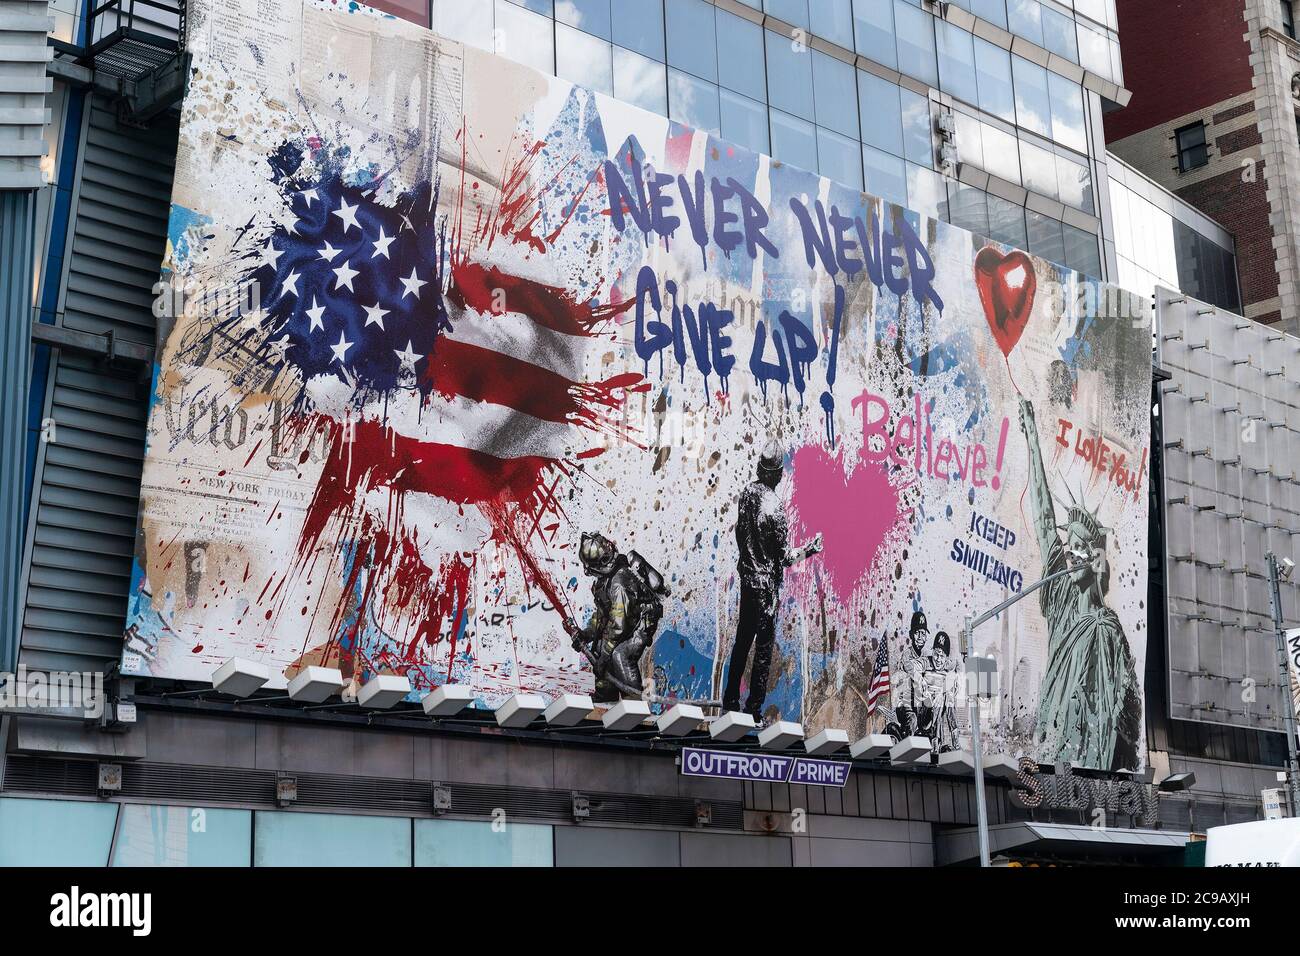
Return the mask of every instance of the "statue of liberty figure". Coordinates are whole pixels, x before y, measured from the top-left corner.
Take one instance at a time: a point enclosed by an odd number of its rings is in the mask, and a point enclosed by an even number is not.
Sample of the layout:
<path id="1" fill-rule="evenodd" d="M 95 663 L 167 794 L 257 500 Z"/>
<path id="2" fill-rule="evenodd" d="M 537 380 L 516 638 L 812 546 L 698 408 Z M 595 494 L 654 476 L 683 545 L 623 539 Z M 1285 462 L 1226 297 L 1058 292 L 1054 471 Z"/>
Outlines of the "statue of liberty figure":
<path id="1" fill-rule="evenodd" d="M 1040 689 L 1035 739 L 1040 758 L 1103 770 L 1137 769 L 1141 721 L 1141 703 L 1132 653 L 1117 614 L 1103 602 L 1109 586 L 1109 571 L 1105 563 L 1106 531 L 1082 500 L 1071 502 L 1063 525 L 1058 525 L 1044 464 L 1032 403 L 1020 398 L 1020 422 L 1029 450 L 1029 488 L 1033 512 L 1032 521 L 1043 558 L 1043 577 L 1071 566 L 1074 570 L 1047 585 L 1039 591 L 1040 606 L 1049 628 L 1048 660 Z M 1100 564 L 1074 558 L 1073 553 L 1101 555 Z"/>

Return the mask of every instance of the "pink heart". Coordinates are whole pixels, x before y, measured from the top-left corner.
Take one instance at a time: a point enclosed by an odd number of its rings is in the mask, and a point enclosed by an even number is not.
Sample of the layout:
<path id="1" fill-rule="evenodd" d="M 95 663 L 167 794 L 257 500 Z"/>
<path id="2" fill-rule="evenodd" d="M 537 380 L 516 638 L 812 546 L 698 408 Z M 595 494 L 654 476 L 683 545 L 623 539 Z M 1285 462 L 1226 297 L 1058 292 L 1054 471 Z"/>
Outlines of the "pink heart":
<path id="1" fill-rule="evenodd" d="M 817 444 L 798 448 L 793 457 L 793 484 L 791 503 L 795 513 L 793 547 L 819 532 L 823 535 L 822 562 L 833 590 L 840 601 L 847 601 L 870 571 L 880 549 L 901 518 L 898 490 L 892 485 L 883 464 L 858 460 L 846 477 L 842 450 L 834 459 Z"/>

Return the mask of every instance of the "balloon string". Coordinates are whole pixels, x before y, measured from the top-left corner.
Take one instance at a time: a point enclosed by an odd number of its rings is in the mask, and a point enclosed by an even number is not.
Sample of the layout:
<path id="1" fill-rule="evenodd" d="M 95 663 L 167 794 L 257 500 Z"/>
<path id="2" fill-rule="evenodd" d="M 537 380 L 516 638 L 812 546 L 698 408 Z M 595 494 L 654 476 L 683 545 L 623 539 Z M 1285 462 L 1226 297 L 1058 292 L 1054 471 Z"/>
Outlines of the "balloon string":
<path id="1" fill-rule="evenodd" d="M 1006 364 L 1009 380 L 1010 380 L 1018 395 L 1023 395 L 1016 382 L 1010 368 L 1009 361 L 1009 356 L 1004 355 L 1004 360 Z"/>

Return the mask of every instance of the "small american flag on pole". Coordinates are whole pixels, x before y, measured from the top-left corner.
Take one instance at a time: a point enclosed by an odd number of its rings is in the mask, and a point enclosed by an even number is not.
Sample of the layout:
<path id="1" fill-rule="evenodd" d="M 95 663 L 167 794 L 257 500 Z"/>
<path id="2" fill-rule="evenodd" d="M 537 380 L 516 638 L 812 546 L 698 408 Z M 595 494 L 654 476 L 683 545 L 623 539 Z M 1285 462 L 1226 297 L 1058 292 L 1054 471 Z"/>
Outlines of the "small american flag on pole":
<path id="1" fill-rule="evenodd" d="M 876 712 L 881 698 L 888 698 L 891 685 L 888 656 L 888 642 L 882 637 L 878 643 L 878 650 L 872 672 L 867 701 L 867 716 L 869 717 Z"/>

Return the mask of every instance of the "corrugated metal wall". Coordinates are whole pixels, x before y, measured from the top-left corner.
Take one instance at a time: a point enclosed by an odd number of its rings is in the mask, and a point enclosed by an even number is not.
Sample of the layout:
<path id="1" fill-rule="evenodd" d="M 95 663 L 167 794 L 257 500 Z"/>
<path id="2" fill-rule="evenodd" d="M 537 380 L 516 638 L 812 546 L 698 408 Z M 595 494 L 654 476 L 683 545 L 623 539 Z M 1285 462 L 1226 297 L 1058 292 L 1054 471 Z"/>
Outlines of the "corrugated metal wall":
<path id="1" fill-rule="evenodd" d="M 15 626 L 19 617 L 21 596 L 13 557 L 21 551 L 26 439 L 23 414 L 30 378 L 31 285 L 34 241 L 34 193 L 28 190 L 0 191 L 0 549 L 0 649 L 0 671 L 13 664 Z"/>
<path id="2" fill-rule="evenodd" d="M 46 153 L 45 128 L 51 119 L 45 98 L 52 88 L 52 81 L 46 74 L 46 63 L 51 59 L 51 51 L 46 42 L 46 34 L 55 26 L 45 0 L 0 0 L 0 189 L 37 189 L 44 183 L 40 162 Z"/>
<path id="3" fill-rule="evenodd" d="M 54 440 L 41 444 L 29 536 L 29 573 L 19 659 L 28 669 L 99 670 L 119 657 L 129 583 L 144 442 L 149 369 L 112 366 L 90 358 L 61 352 L 55 360 L 46 398 L 46 418 L 54 420 Z M 118 339 L 153 344 L 155 324 L 151 307 L 164 247 L 177 135 L 175 117 L 163 116 L 148 130 L 119 126 L 111 101 L 96 96 L 88 112 L 77 182 L 60 322 L 68 328 L 100 333 L 112 331 Z"/>

